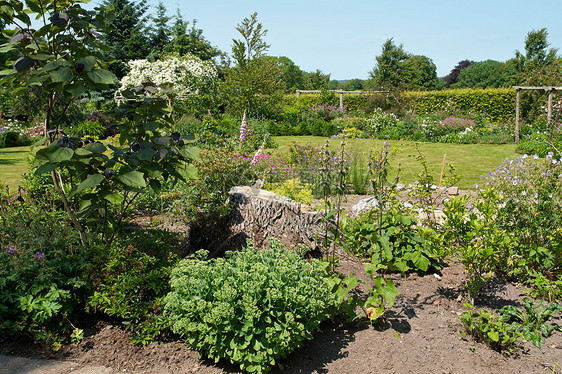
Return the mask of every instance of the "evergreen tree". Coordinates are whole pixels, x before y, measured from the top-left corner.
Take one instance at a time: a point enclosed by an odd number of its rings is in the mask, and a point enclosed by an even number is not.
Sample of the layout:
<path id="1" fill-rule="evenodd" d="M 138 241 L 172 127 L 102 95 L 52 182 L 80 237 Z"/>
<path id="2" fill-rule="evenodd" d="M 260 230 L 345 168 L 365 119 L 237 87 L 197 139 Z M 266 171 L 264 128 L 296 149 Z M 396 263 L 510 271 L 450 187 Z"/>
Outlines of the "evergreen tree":
<path id="1" fill-rule="evenodd" d="M 211 45 L 211 44 L 203 35 L 203 30 L 196 27 L 197 20 L 193 19 L 191 27 L 188 30 L 188 22 L 184 20 L 178 7 L 175 19 L 175 21 L 171 29 L 171 40 L 167 43 L 163 49 L 163 53 L 174 53 L 182 56 L 188 53 L 192 54 L 203 60 L 211 60 L 224 55 L 219 49 Z"/>
<path id="2" fill-rule="evenodd" d="M 149 40 L 146 30 L 146 25 L 147 19 L 145 14 L 149 6 L 142 2 L 136 2 L 129 0 L 103 0 L 102 5 L 113 9 L 114 18 L 107 21 L 107 31 L 105 35 L 105 41 L 109 48 L 107 55 L 107 59 L 117 61 L 110 66 L 110 69 L 121 79 L 127 72 L 126 62 L 133 59 L 141 59 L 146 58 L 150 50 Z"/>
<path id="3" fill-rule="evenodd" d="M 560 59 L 557 55 L 558 49 L 553 48 L 547 49 L 550 45 L 547 39 L 548 37 L 548 32 L 546 28 L 543 28 L 537 31 L 533 30 L 527 34 L 525 41 L 525 55 L 518 51 L 515 52 L 518 63 L 518 70 L 523 73 L 552 64 L 558 61 Z"/>
<path id="4" fill-rule="evenodd" d="M 152 48 L 152 54 L 160 55 L 164 50 L 165 46 L 170 42 L 172 32 L 170 27 L 167 23 L 172 19 L 166 15 L 166 9 L 162 1 L 160 0 L 156 8 L 156 15 L 152 19 L 152 31 L 150 43 Z"/>
<path id="5" fill-rule="evenodd" d="M 404 84 L 403 69 L 403 62 L 411 56 L 409 53 L 405 52 L 402 44 L 398 46 L 394 44 L 392 37 L 383 44 L 381 55 L 376 57 L 376 65 L 370 73 L 370 85 L 375 88 L 402 89 Z"/>

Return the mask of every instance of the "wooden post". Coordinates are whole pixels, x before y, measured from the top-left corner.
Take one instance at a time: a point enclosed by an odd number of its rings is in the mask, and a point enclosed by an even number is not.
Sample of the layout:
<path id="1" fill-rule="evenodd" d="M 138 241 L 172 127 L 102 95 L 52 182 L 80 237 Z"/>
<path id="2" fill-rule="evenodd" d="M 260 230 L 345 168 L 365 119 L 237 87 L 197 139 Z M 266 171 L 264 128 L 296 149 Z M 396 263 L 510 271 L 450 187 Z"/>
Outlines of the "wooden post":
<path id="1" fill-rule="evenodd" d="M 298 99 L 300 96 L 300 90 L 298 90 L 296 91 L 297 97 Z"/>
<path id="2" fill-rule="evenodd" d="M 343 104 L 343 91 L 341 91 L 339 92 L 340 98 L 339 96 L 340 100 L 340 109 L 342 112 L 344 107 Z"/>
<path id="3" fill-rule="evenodd" d="M 547 122 L 547 126 L 549 126 L 550 128 L 552 116 L 553 98 L 553 89 L 551 86 L 549 89 L 548 103 Z"/>
<path id="4" fill-rule="evenodd" d="M 520 118 L 520 89 L 516 89 L 516 109 L 515 128 L 515 143 L 519 143 L 519 136 L 520 122 L 519 124 Z"/>

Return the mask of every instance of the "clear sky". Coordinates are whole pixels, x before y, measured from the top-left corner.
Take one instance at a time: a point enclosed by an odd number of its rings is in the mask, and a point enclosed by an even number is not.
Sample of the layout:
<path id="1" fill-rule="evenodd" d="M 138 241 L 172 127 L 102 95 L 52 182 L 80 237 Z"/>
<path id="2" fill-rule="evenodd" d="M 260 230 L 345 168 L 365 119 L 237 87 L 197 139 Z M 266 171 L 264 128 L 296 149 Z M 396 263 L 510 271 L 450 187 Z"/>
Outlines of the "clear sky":
<path id="1" fill-rule="evenodd" d="M 197 26 L 203 30 L 203 34 L 213 45 L 230 54 L 233 39 L 241 38 L 235 26 L 254 12 L 258 12 L 258 19 L 268 31 L 265 41 L 272 46 L 267 53 L 273 56 L 287 56 L 305 71 L 320 70 L 339 80 L 357 78 L 366 79 L 386 39 L 393 37 L 397 44 L 402 44 L 407 52 L 427 56 L 436 63 L 438 77 L 446 76 L 458 62 L 465 59 L 476 61 L 492 60 L 505 61 L 514 56 L 515 50 L 524 51 L 524 40 L 527 33 L 544 27 L 548 29 L 551 47 L 562 48 L 562 0 L 556 0 L 314 0 L 163 0 L 169 15 L 174 15 L 178 7 L 185 20 L 197 19 Z M 154 14 L 158 0 L 150 0 L 150 13 Z"/>

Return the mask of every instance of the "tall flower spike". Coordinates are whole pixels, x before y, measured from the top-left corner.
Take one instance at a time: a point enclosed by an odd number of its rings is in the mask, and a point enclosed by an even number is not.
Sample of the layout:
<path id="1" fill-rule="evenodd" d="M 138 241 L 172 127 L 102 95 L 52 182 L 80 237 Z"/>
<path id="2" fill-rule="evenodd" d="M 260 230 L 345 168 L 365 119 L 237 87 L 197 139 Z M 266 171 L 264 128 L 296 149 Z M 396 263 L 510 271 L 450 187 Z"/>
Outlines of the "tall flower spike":
<path id="1" fill-rule="evenodd" d="M 244 112 L 244 114 L 240 129 L 240 136 L 239 140 L 242 141 L 246 141 L 247 133 L 247 127 L 246 112 Z"/>

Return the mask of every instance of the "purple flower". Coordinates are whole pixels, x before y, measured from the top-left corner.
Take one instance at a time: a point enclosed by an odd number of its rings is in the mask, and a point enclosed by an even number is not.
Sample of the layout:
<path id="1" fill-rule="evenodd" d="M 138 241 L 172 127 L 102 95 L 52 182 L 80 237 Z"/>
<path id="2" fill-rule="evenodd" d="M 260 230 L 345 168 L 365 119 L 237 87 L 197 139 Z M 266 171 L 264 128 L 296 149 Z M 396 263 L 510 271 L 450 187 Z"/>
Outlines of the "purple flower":
<path id="1" fill-rule="evenodd" d="M 37 259 L 42 259 L 44 257 L 42 253 L 38 252 L 37 253 L 36 251 L 35 256 Z"/>
<path id="2" fill-rule="evenodd" d="M 8 252 L 11 256 L 12 255 L 16 252 L 14 252 L 15 246 L 14 247 L 13 245 L 8 248 Z"/>
<path id="3" fill-rule="evenodd" d="M 239 141 L 246 141 L 247 135 L 247 126 L 246 115 L 244 112 L 244 116 L 241 125 L 240 130 L 240 134 Z"/>

